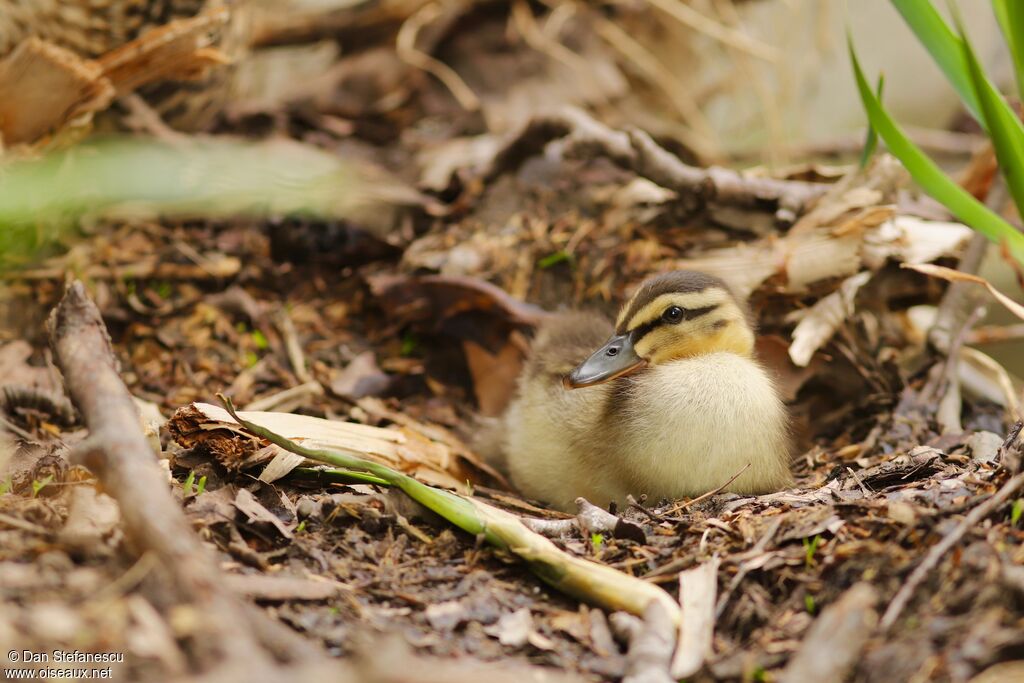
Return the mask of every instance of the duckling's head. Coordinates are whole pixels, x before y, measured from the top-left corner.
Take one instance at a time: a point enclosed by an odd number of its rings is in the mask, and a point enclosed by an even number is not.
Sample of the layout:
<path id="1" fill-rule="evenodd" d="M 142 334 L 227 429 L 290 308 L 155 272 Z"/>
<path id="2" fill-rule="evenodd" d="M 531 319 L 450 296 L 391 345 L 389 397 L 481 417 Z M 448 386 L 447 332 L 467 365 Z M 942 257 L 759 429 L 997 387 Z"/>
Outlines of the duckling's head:
<path id="1" fill-rule="evenodd" d="M 694 271 L 672 271 L 647 280 L 623 307 L 617 319 L 615 333 L 604 345 L 574 369 L 563 381 L 569 389 L 594 385 L 627 375 L 644 367 L 716 352 L 728 352 L 750 357 L 754 347 L 754 335 L 745 306 L 720 278 Z"/>

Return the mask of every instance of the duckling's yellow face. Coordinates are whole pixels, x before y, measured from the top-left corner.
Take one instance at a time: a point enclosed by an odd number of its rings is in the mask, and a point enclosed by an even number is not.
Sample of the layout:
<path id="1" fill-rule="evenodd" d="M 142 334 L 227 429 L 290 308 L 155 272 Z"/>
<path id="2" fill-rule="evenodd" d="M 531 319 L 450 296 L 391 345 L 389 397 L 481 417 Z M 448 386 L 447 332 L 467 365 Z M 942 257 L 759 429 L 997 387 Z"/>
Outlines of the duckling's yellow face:
<path id="1" fill-rule="evenodd" d="M 572 371 L 563 383 L 569 388 L 590 386 L 632 373 L 648 365 L 655 365 L 714 352 L 729 352 L 748 357 L 753 352 L 754 336 L 744 309 L 723 282 L 717 278 L 693 271 L 676 271 L 648 280 L 624 306 L 617 320 L 615 333 L 608 342 Z"/>

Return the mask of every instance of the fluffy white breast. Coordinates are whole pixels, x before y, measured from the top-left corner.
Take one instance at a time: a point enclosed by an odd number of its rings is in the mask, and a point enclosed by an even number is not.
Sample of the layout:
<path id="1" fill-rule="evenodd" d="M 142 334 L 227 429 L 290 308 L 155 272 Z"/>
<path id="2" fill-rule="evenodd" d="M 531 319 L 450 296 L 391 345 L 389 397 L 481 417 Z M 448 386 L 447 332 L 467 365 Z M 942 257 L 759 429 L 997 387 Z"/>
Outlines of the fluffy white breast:
<path id="1" fill-rule="evenodd" d="M 724 351 L 661 364 L 636 377 L 628 400 L 622 402 L 624 423 L 621 430 L 624 456 L 619 463 L 628 486 L 652 499 L 694 496 L 719 487 L 750 464 L 727 490 L 744 493 L 759 493 L 782 488 L 790 481 L 789 456 L 785 409 L 766 373 L 755 361 Z"/>

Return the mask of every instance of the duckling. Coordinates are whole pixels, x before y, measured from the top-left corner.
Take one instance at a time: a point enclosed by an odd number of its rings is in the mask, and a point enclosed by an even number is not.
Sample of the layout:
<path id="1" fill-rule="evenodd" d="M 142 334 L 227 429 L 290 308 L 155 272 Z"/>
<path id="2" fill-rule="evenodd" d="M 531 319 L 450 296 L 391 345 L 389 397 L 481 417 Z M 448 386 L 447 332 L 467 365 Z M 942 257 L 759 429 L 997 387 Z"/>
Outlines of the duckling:
<path id="1" fill-rule="evenodd" d="M 503 419 L 502 454 L 512 482 L 523 494 L 563 510 L 575 509 L 574 500 L 581 496 L 598 505 L 624 504 L 628 494 L 656 501 L 695 496 L 721 486 L 743 469 L 726 490 L 749 495 L 779 490 L 791 482 L 787 414 L 771 379 L 753 356 L 754 335 L 748 310 L 721 279 L 695 271 L 674 271 L 647 280 L 622 308 L 614 326 L 602 317 L 579 312 L 556 315 L 538 329 L 514 397 Z"/>

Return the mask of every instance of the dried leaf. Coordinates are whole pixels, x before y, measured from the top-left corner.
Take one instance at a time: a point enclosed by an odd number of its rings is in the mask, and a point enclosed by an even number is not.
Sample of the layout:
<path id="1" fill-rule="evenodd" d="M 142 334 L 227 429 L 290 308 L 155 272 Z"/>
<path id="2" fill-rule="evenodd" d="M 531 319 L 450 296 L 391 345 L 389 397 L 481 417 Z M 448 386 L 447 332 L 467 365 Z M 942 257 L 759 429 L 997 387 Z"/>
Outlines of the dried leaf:
<path id="1" fill-rule="evenodd" d="M 490 352 L 475 342 L 467 340 L 463 342 L 463 348 L 473 382 L 473 388 L 480 411 L 485 416 L 497 416 L 503 413 L 514 393 L 515 385 L 524 361 L 522 346 L 510 342 L 504 345 L 499 352 L 495 354 Z"/>
<path id="2" fill-rule="evenodd" d="M 247 517 L 250 522 L 260 522 L 270 524 L 286 539 L 291 539 L 293 535 L 291 529 L 275 515 L 265 508 L 248 489 L 239 489 L 234 502 L 235 507 Z"/>
<path id="3" fill-rule="evenodd" d="M 114 97 L 115 91 L 98 63 L 81 57 L 70 51 L 34 37 L 22 42 L 14 51 L 0 62 L 0 140 L 7 146 L 33 142 L 47 134 L 56 131 L 78 117 L 106 109 Z"/>
<path id="4" fill-rule="evenodd" d="M 806 367 L 814 353 L 830 339 L 835 332 L 854 311 L 854 300 L 859 289 L 870 280 L 872 272 L 864 271 L 848 278 L 841 284 L 838 290 L 824 297 L 808 310 L 792 333 L 793 341 L 789 349 L 789 355 L 793 363 L 800 367 Z"/>
<path id="5" fill-rule="evenodd" d="M 1024 306 L 998 290 L 985 279 L 977 275 L 962 272 L 949 268 L 928 264 L 919 264 L 903 263 L 902 267 L 916 271 L 923 274 L 953 282 L 967 282 L 982 285 L 1001 303 L 1015 315 L 1024 320 Z"/>

